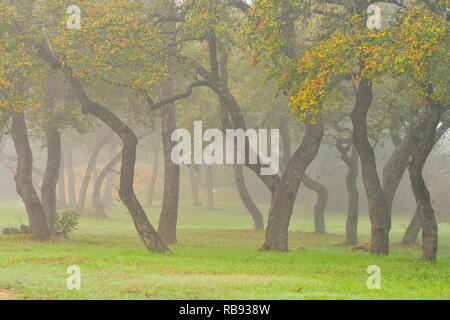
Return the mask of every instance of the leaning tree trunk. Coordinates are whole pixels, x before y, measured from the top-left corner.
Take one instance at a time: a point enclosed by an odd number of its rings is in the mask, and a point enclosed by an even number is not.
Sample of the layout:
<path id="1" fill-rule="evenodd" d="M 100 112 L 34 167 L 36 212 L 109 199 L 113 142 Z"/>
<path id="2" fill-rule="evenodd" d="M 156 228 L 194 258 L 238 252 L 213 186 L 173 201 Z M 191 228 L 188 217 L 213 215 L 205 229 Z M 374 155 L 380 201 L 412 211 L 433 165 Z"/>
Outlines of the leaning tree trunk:
<path id="1" fill-rule="evenodd" d="M 29 141 L 25 119 L 23 112 L 18 113 L 16 111 L 12 117 L 12 131 L 13 141 L 16 149 L 17 157 L 17 172 L 15 178 L 17 192 L 21 197 L 25 205 L 29 219 L 29 224 L 33 237 L 40 240 L 49 240 L 50 238 L 46 215 L 44 209 L 36 191 L 33 186 L 32 178 L 33 166 L 33 157 Z"/>
<path id="2" fill-rule="evenodd" d="M 61 158 L 59 171 L 58 184 L 58 188 L 59 202 L 60 206 L 64 207 L 65 208 L 67 204 L 66 193 L 65 186 L 66 188 L 65 178 L 65 174 L 64 170 L 65 164 L 64 153 L 61 149 Z"/>
<path id="3" fill-rule="evenodd" d="M 206 179 L 206 185 L 208 201 L 208 209 L 211 210 L 215 209 L 214 204 L 214 190 L 213 173 L 213 169 L 212 165 L 206 165 L 205 173 Z"/>
<path id="4" fill-rule="evenodd" d="M 417 239 L 421 229 L 421 224 L 420 219 L 416 211 L 411 221 L 408 226 L 406 231 L 402 239 L 402 244 L 407 245 L 411 245 L 415 243 Z"/>
<path id="5" fill-rule="evenodd" d="M 316 156 L 320 147 L 324 130 L 320 114 L 316 124 L 306 124 L 306 133 L 300 146 L 293 154 L 279 182 L 276 186 L 272 196 L 268 222 L 266 230 L 266 238 L 261 250 L 267 250 L 288 251 L 288 233 L 290 218 L 292 214 L 297 193 L 307 168 Z"/>
<path id="6" fill-rule="evenodd" d="M 83 113 L 93 115 L 107 125 L 123 142 L 122 161 L 120 173 L 120 179 L 119 196 L 129 211 L 137 231 L 142 240 L 149 251 L 162 252 L 170 251 L 169 250 L 149 221 L 144 211 L 135 194 L 133 185 L 134 181 L 137 143 L 137 137 L 128 125 L 119 119 L 116 115 L 103 105 L 91 101 L 84 90 L 79 80 L 68 65 L 63 66 L 59 59 L 53 55 L 44 47 L 38 44 L 37 52 L 41 58 L 47 62 L 54 70 L 60 70 L 68 81 L 81 105 Z"/>
<path id="7" fill-rule="evenodd" d="M 76 212 L 80 214 L 83 212 L 85 205 L 87 195 L 87 191 L 97 160 L 99 154 L 101 150 L 106 144 L 110 140 L 111 136 L 110 134 L 104 136 L 101 140 L 97 142 L 91 155 L 89 159 L 88 163 L 79 193 L 78 200 L 76 208 Z"/>
<path id="8" fill-rule="evenodd" d="M 237 189 L 241 199 L 245 207 L 250 214 L 253 220 L 255 230 L 264 230 L 264 223 L 263 216 L 251 197 L 246 186 L 244 173 L 242 165 L 234 165 L 233 167 L 235 180 Z"/>
<path id="9" fill-rule="evenodd" d="M 353 143 L 360 157 L 363 181 L 368 199 L 369 212 L 371 223 L 371 253 L 385 255 L 389 255 L 389 234 L 391 226 L 389 211 L 387 207 L 377 170 L 374 151 L 368 139 L 367 118 L 368 111 L 372 102 L 372 86 L 368 79 L 362 79 L 358 87 L 355 105 L 351 115 L 353 126 Z"/>
<path id="10" fill-rule="evenodd" d="M 105 179 L 114 169 L 117 164 L 120 160 L 123 152 L 120 152 L 114 156 L 110 161 L 103 169 L 98 176 L 95 182 L 92 198 L 93 202 L 94 217 L 107 218 L 107 216 L 104 210 L 104 206 L 101 200 L 101 191 L 103 183 Z"/>
<path id="11" fill-rule="evenodd" d="M 56 125 L 52 121 L 50 115 L 50 119 L 46 125 L 45 131 L 47 140 L 47 162 L 41 189 L 41 202 L 47 217 L 48 230 L 52 235 L 56 217 L 56 189 L 59 176 L 59 172 L 61 164 L 61 139 Z M 44 105 L 47 112 L 51 113 L 54 108 L 54 103 L 56 96 L 56 79 L 51 75 L 47 84 L 47 90 Z"/>
<path id="12" fill-rule="evenodd" d="M 193 205 L 196 207 L 200 207 L 202 205 L 199 196 L 199 172 L 195 169 L 192 167 L 190 167 L 189 170 L 190 179 L 191 191 L 193 201 Z"/>
<path id="13" fill-rule="evenodd" d="M 158 137 L 156 137 L 152 142 L 153 159 L 152 170 L 151 176 L 148 189 L 147 200 L 147 204 L 152 207 L 153 202 L 155 186 L 157 180 L 160 161 L 160 141 Z"/>
<path id="14" fill-rule="evenodd" d="M 68 148 L 65 158 L 65 170 L 67 174 L 67 185 L 68 201 L 71 208 L 75 208 L 76 206 L 77 201 L 75 189 L 75 177 L 73 165 L 73 158 L 72 149 Z"/>
<path id="15" fill-rule="evenodd" d="M 328 199 L 328 195 L 329 197 L 328 191 L 325 186 L 309 177 L 307 174 L 304 174 L 302 183 L 309 189 L 314 191 L 317 195 L 317 199 L 314 208 L 315 233 L 322 234 L 326 233 L 325 230 L 325 220 L 324 215 L 325 209 L 327 205 Z"/>
<path id="16" fill-rule="evenodd" d="M 409 159 L 409 165 L 410 179 L 417 206 L 417 211 L 422 227 L 422 260 L 435 261 L 437 257 L 438 243 L 438 227 L 431 201 L 430 194 L 427 187 L 422 173 L 424 165 L 434 146 L 436 139 L 436 133 L 442 113 L 442 107 L 430 99 L 427 99 L 429 110 L 426 126 L 417 149 Z M 432 93 L 431 85 L 428 91 L 431 96 Z"/>

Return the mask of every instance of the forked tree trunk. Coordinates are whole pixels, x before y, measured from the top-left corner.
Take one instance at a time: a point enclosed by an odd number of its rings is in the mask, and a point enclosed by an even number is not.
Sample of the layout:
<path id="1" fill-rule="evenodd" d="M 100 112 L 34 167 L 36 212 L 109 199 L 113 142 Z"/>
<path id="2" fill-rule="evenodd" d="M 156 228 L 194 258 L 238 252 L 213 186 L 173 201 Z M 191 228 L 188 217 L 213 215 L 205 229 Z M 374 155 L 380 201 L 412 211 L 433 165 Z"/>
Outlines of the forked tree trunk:
<path id="1" fill-rule="evenodd" d="M 75 208 L 76 206 L 77 201 L 75 189 L 75 177 L 73 165 L 73 158 L 72 149 L 68 148 L 65 158 L 65 168 L 67 175 L 67 183 L 68 201 L 71 208 Z"/>
<path id="2" fill-rule="evenodd" d="M 189 169 L 190 180 L 191 192 L 193 201 L 193 205 L 196 207 L 200 207 L 202 205 L 199 196 L 199 187 L 200 181 L 199 172 L 191 166 Z"/>
<path id="3" fill-rule="evenodd" d="M 411 221 L 408 226 L 406 231 L 402 239 L 402 244 L 408 245 L 412 245 L 416 242 L 421 229 L 421 224 L 420 219 L 416 211 Z"/>
<path id="4" fill-rule="evenodd" d="M 56 125 L 50 121 L 46 125 L 45 131 L 47 142 L 47 162 L 41 189 L 41 202 L 47 217 L 48 230 L 52 235 L 56 217 L 56 189 L 59 176 L 59 172 L 61 164 L 61 139 Z M 54 108 L 54 103 L 56 96 L 56 79 L 51 75 L 47 83 L 46 96 L 44 106 L 47 112 L 51 113 Z"/>
<path id="5" fill-rule="evenodd" d="M 175 164 L 171 158 L 171 152 L 176 143 L 176 142 L 171 141 L 172 132 L 176 129 L 175 106 L 173 103 L 161 108 L 161 121 L 164 159 L 164 186 L 162 207 L 158 229 L 158 233 L 166 244 L 176 243 L 177 239 L 176 235 L 176 231 L 178 215 L 179 191 L 180 166 Z M 161 90 L 161 97 L 163 99 L 172 95 L 173 87 L 173 79 L 169 80 L 169 84 Z"/>
<path id="6" fill-rule="evenodd" d="M 427 99 L 428 115 L 426 126 L 417 149 L 409 159 L 409 165 L 410 179 L 417 206 L 417 211 L 422 227 L 422 260 L 435 261 L 437 257 L 438 243 L 438 227 L 431 201 L 430 194 L 427 187 L 422 173 L 424 165 L 434 146 L 436 139 L 436 133 L 441 117 L 443 111 L 441 106 L 430 99 Z M 432 94 L 431 85 L 427 93 Z"/>
<path id="7" fill-rule="evenodd" d="M 261 250 L 267 250 L 288 251 L 288 234 L 289 224 L 299 186 L 303 179 L 306 170 L 318 153 L 321 143 L 324 130 L 320 114 L 316 124 L 306 124 L 306 132 L 302 142 L 298 149 L 293 154 L 279 182 L 276 186 L 272 196 L 268 222 L 266 230 L 266 238 Z"/>
<path id="8" fill-rule="evenodd" d="M 64 170 L 65 164 L 64 153 L 62 149 L 61 152 L 61 158 L 59 171 L 58 184 L 58 189 L 59 203 L 62 207 L 66 207 L 67 203 L 66 194 L 65 172 Z"/>
<path id="9" fill-rule="evenodd" d="M 359 168 L 358 169 L 359 156 L 354 146 L 350 142 L 346 148 L 343 141 L 336 140 L 336 146 L 341 155 L 341 158 L 347 167 L 346 185 L 348 196 L 347 218 L 346 223 L 346 242 L 347 246 L 354 246 L 358 244 L 358 234 L 357 229 L 358 223 L 359 201 L 359 193 L 357 185 L 357 179 Z M 351 148 L 351 153 L 349 157 L 348 153 Z"/>
<path id="10" fill-rule="evenodd" d="M 322 234 L 326 233 L 325 228 L 325 220 L 324 213 L 327 205 L 329 193 L 326 187 L 317 181 L 312 179 L 306 174 L 304 174 L 302 182 L 308 189 L 312 190 L 317 194 L 317 198 L 316 202 L 314 206 L 314 215 L 315 233 Z"/>
<path id="11" fill-rule="evenodd" d="M 238 192 L 243 203 L 246 208 L 250 214 L 253 220 L 254 226 L 254 230 L 264 230 L 264 223 L 263 216 L 251 197 L 246 186 L 244 173 L 242 165 L 234 165 L 233 167 L 236 185 Z"/>
<path id="12" fill-rule="evenodd" d="M 209 210 L 213 210 L 215 209 L 214 204 L 214 188 L 213 169 L 212 165 L 206 165 L 205 172 L 206 182 L 206 186 L 208 201 L 208 208 Z"/>
<path id="13" fill-rule="evenodd" d="M 17 172 L 15 178 L 17 191 L 25 205 L 29 219 L 29 224 L 33 237 L 39 240 L 49 240 L 50 238 L 46 215 L 44 209 L 36 191 L 33 186 L 32 178 L 33 164 L 33 157 L 29 141 L 25 119 L 23 112 L 18 113 L 14 112 L 12 119 L 12 134 L 17 156 Z"/>
<path id="14" fill-rule="evenodd" d="M 129 211 L 137 231 L 142 240 L 149 251 L 162 252 L 170 251 L 169 250 L 149 221 L 134 192 L 133 184 L 136 158 L 137 138 L 133 131 L 113 113 L 109 109 L 102 105 L 94 102 L 89 99 L 80 82 L 69 66 L 64 65 L 50 52 L 42 46 L 38 45 L 37 52 L 41 58 L 47 62 L 53 69 L 62 71 L 65 77 L 68 81 L 81 105 L 83 114 L 91 114 L 100 120 L 113 130 L 113 132 L 119 136 L 123 143 L 122 160 L 120 175 L 120 179 L 119 196 Z"/>
<path id="15" fill-rule="evenodd" d="M 152 171 L 148 189 L 147 199 L 147 203 L 150 207 L 153 203 L 153 202 L 155 186 L 157 180 L 160 161 L 160 142 L 159 137 L 156 137 L 156 138 L 152 140 L 153 162 L 152 167 Z"/>
<path id="16" fill-rule="evenodd" d="M 110 161 L 102 170 L 99 174 L 95 182 L 92 199 L 93 199 L 93 204 L 94 216 L 100 218 L 107 218 L 104 208 L 104 206 L 101 200 L 101 191 L 103 183 L 108 175 L 113 171 L 117 164 L 121 160 L 122 152 L 117 153 Z"/>
<path id="17" fill-rule="evenodd" d="M 76 208 L 76 212 L 80 214 L 83 212 L 85 205 L 87 194 L 88 187 L 92 177 L 94 169 L 96 166 L 97 159 L 99 154 L 102 149 L 110 139 L 112 135 L 108 134 L 103 137 L 95 144 L 94 149 L 89 159 L 81 186 L 79 193 L 78 200 Z"/>

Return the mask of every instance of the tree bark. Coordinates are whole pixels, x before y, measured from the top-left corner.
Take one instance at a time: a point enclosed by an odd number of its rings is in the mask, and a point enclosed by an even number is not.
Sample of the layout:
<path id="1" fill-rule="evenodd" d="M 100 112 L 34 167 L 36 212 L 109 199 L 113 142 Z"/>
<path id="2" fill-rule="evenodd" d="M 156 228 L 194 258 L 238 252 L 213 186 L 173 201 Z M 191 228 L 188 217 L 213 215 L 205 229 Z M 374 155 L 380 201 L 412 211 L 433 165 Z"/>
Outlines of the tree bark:
<path id="1" fill-rule="evenodd" d="M 136 158 L 137 138 L 133 131 L 113 113 L 106 107 L 89 99 L 79 80 L 68 65 L 63 66 L 59 59 L 51 54 L 46 48 L 38 45 L 37 52 L 41 58 L 47 62 L 54 70 L 60 70 L 68 81 L 81 105 L 83 114 L 91 114 L 106 124 L 115 133 L 119 136 L 123 144 L 120 179 L 119 196 L 129 211 L 137 231 L 148 250 L 158 252 L 165 252 L 169 250 L 149 221 L 134 192 L 133 184 Z"/>
<path id="2" fill-rule="evenodd" d="M 415 243 L 417 239 L 421 229 L 421 224 L 420 219 L 416 211 L 406 231 L 402 240 L 402 244 L 409 245 L 411 245 Z"/>
<path id="3" fill-rule="evenodd" d="M 36 191 L 33 186 L 32 177 L 33 157 L 29 141 L 25 119 L 23 112 L 18 113 L 16 111 L 12 117 L 12 129 L 13 141 L 16 149 L 17 157 L 17 169 L 15 179 L 17 192 L 21 197 L 25 205 L 29 219 L 29 224 L 33 237 L 39 240 L 49 240 L 50 238 L 46 215 L 44 209 Z"/>
<path id="4" fill-rule="evenodd" d="M 304 174 L 302 182 L 309 189 L 314 191 L 317 195 L 317 199 L 314 208 L 315 233 L 320 234 L 326 234 L 325 227 L 325 220 L 324 215 L 325 209 L 327 205 L 329 195 L 326 187 L 319 182 L 311 178 L 306 174 Z"/>
<path id="5" fill-rule="evenodd" d="M 201 202 L 199 196 L 199 172 L 192 167 L 189 168 L 190 180 L 191 192 L 193 201 L 193 205 L 196 207 L 201 207 Z"/>
<path id="6" fill-rule="evenodd" d="M 67 152 L 65 158 L 65 168 L 67 175 L 67 184 L 68 198 L 69 204 L 71 208 L 75 208 L 76 206 L 77 201 L 75 189 L 75 177 L 73 165 L 73 158 L 72 149 L 68 147 Z"/>
<path id="7" fill-rule="evenodd" d="M 49 115 L 49 119 L 45 125 L 45 130 L 47 142 L 47 162 L 41 189 L 41 202 L 47 217 L 48 230 L 52 235 L 56 217 L 56 190 L 61 162 L 61 139 L 56 124 L 52 122 L 51 115 Z M 56 96 L 56 79 L 51 75 L 47 83 L 46 96 L 44 106 L 47 112 L 51 113 L 54 108 L 54 103 Z"/>
<path id="8" fill-rule="evenodd" d="M 436 139 L 436 133 L 441 117 L 443 111 L 441 105 L 427 98 L 428 114 L 427 121 L 425 130 L 422 135 L 418 148 L 409 159 L 409 165 L 410 179 L 417 206 L 417 211 L 422 227 L 422 259 L 428 261 L 435 261 L 437 257 L 438 243 L 438 228 L 434 210 L 431 203 L 431 198 L 422 173 L 424 165 L 434 146 Z M 433 92 L 431 84 L 428 90 L 430 97 Z"/>
<path id="9" fill-rule="evenodd" d="M 92 197 L 93 201 L 94 216 L 100 218 L 107 218 L 104 208 L 104 206 L 101 200 L 101 191 L 103 183 L 105 179 L 114 169 L 117 164 L 120 160 L 123 152 L 118 152 L 102 170 L 99 174 L 95 182 L 95 184 Z"/>
<path id="10" fill-rule="evenodd" d="M 234 165 L 233 167 L 236 185 L 238 192 L 243 203 L 246 208 L 250 214 L 253 220 L 254 226 L 254 230 L 264 230 L 264 223 L 263 216 L 251 197 L 246 186 L 244 173 L 242 165 Z"/>
<path id="11" fill-rule="evenodd" d="M 106 185 L 104 189 L 103 200 L 102 204 L 103 203 L 105 208 L 108 209 L 112 208 L 114 202 L 113 197 L 114 187 L 115 177 L 115 173 L 113 169 L 108 175 Z"/>
<path id="12" fill-rule="evenodd" d="M 215 209 L 214 204 L 214 188 L 213 171 L 213 167 L 210 165 L 206 165 L 205 171 L 206 181 L 206 185 L 208 201 L 208 208 L 209 210 L 213 210 Z"/>
<path id="13" fill-rule="evenodd" d="M 152 207 L 156 181 L 157 181 L 159 167 L 160 161 L 160 141 L 158 137 L 154 137 L 156 138 L 152 140 L 152 142 L 153 160 L 151 178 L 150 179 L 148 190 L 147 199 L 147 204 Z"/>
<path id="14" fill-rule="evenodd" d="M 89 159 L 84 176 L 80 190 L 77 204 L 76 208 L 76 212 L 80 214 L 83 212 L 85 205 L 87 195 L 87 191 L 97 160 L 99 154 L 102 149 L 110 139 L 112 135 L 108 134 L 103 137 L 95 144 L 94 149 Z"/>

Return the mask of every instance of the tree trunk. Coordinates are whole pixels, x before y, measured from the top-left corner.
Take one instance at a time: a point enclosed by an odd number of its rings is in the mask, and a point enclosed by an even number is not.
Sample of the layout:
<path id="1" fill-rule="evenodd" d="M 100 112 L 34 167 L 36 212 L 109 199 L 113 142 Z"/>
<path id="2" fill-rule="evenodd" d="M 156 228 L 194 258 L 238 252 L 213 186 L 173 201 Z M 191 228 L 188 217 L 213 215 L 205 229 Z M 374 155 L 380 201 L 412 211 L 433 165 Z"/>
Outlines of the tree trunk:
<path id="1" fill-rule="evenodd" d="M 75 208 L 77 202 L 75 188 L 75 177 L 73 165 L 73 160 L 72 149 L 68 148 L 65 158 L 65 168 L 67 175 L 67 184 L 68 198 L 69 204 L 71 208 Z"/>
<path id="2" fill-rule="evenodd" d="M 110 140 L 111 136 L 110 134 L 107 134 L 98 141 L 94 147 L 94 149 L 89 159 L 88 163 L 79 193 L 78 200 L 76 208 L 76 212 L 80 214 L 83 212 L 85 205 L 87 195 L 87 191 L 97 160 L 99 154 L 101 150 L 106 144 Z"/>
<path id="3" fill-rule="evenodd" d="M 199 197 L 199 172 L 195 169 L 192 167 L 189 168 L 190 180 L 191 192 L 193 201 L 193 205 L 196 207 L 200 207 L 202 205 L 200 200 Z"/>
<path id="4" fill-rule="evenodd" d="M 357 231 L 359 206 L 359 193 L 357 185 L 357 179 L 359 168 L 358 169 L 359 156 L 354 146 L 352 145 L 351 140 L 346 143 L 345 139 L 336 139 L 336 146 L 341 155 L 342 161 L 346 164 L 347 168 L 346 184 L 348 196 L 347 218 L 346 223 L 346 242 L 347 246 L 354 246 L 358 244 L 358 235 Z M 351 148 L 351 152 L 350 157 L 348 154 Z"/>
<path id="5" fill-rule="evenodd" d="M 206 179 L 206 185 L 208 201 L 208 208 L 209 210 L 213 210 L 215 209 L 214 204 L 214 192 L 213 173 L 213 167 L 210 165 L 206 165 L 205 173 Z"/>
<path id="6" fill-rule="evenodd" d="M 65 208 L 67 204 L 66 193 L 65 173 L 64 170 L 65 164 L 64 153 L 62 149 L 61 151 L 61 158 L 59 171 L 58 184 L 59 204 L 61 206 Z"/>
<path id="7" fill-rule="evenodd" d="M 103 200 L 102 202 L 105 208 L 108 209 L 112 208 L 114 202 L 113 197 L 114 187 L 115 177 L 115 173 L 113 169 L 108 175 L 106 185 L 104 189 Z"/>
<path id="8" fill-rule="evenodd" d="M 100 120 L 113 130 L 113 132 L 119 136 L 123 144 L 122 157 L 122 161 L 120 173 L 120 179 L 119 196 L 129 211 L 137 231 L 148 250 L 158 252 L 165 252 L 169 250 L 149 221 L 135 194 L 133 185 L 134 181 L 137 142 L 137 138 L 133 131 L 113 113 L 109 109 L 102 105 L 91 101 L 86 94 L 79 80 L 68 65 L 64 65 L 44 47 L 37 45 L 37 52 L 41 58 L 47 62 L 55 70 L 60 70 L 68 81 L 81 105 L 83 114 L 91 114 Z"/>
<path id="9" fill-rule="evenodd" d="M 50 236 L 45 211 L 33 185 L 32 179 L 33 157 L 30 145 L 24 116 L 23 112 L 18 113 L 14 112 L 12 119 L 12 129 L 13 141 L 16 149 L 17 157 L 17 172 L 15 178 L 17 192 L 21 197 L 25 205 L 29 219 L 29 224 L 33 237 L 39 240 L 49 240 Z"/>
<path id="10" fill-rule="evenodd" d="M 421 229 L 421 224 L 420 219 L 417 213 L 416 211 L 406 231 L 402 240 L 402 243 L 406 245 L 411 245 L 415 243 L 418 237 L 419 233 Z"/>
<path id="11" fill-rule="evenodd" d="M 171 152 L 176 143 L 176 142 L 171 141 L 172 132 L 176 129 L 175 106 L 173 103 L 161 108 L 161 121 L 164 159 L 164 186 L 162 207 L 158 229 L 158 233 L 165 243 L 171 244 L 177 242 L 176 231 L 178 214 L 179 192 L 180 167 L 171 161 Z M 161 91 L 161 96 L 163 99 L 171 96 L 173 89 L 173 79 L 169 79 L 169 83 Z"/>
<path id="12" fill-rule="evenodd" d="M 428 113 L 429 111 L 425 130 L 422 135 L 418 148 L 409 159 L 409 167 L 410 179 L 417 206 L 417 211 L 422 227 L 422 260 L 435 261 L 437 257 L 438 243 L 438 227 L 435 217 L 435 213 L 431 203 L 430 195 L 423 177 L 422 171 L 427 159 L 433 148 L 436 140 L 436 133 L 442 113 L 442 107 L 430 99 L 427 99 Z M 428 92 L 431 96 L 432 91 L 431 84 Z"/>
<path id="13" fill-rule="evenodd" d="M 306 125 L 306 132 L 302 142 L 291 158 L 282 176 L 280 181 L 276 186 L 272 196 L 268 222 L 266 230 L 266 238 L 261 250 L 267 250 L 288 251 L 288 234 L 289 224 L 299 186 L 303 179 L 307 168 L 316 156 L 320 147 L 324 130 L 320 114 L 317 123 L 313 125 L 308 123 Z"/>
<path id="14" fill-rule="evenodd" d="M 237 189 L 241 199 L 245 207 L 250 214 L 253 220 L 255 230 L 264 230 L 264 222 L 263 217 L 260 211 L 256 205 L 253 201 L 250 195 L 246 186 L 244 173 L 242 165 L 234 165 L 233 167 L 235 180 Z"/>
<path id="15" fill-rule="evenodd" d="M 52 121 L 51 116 L 48 117 L 50 119 L 46 125 L 45 131 L 47 140 L 47 162 L 41 189 L 41 202 L 47 217 L 48 230 L 52 235 L 56 217 L 56 190 L 61 162 L 61 139 L 56 125 Z M 56 96 L 56 79 L 51 75 L 47 83 L 47 89 L 44 105 L 47 112 L 51 113 L 54 108 L 54 103 Z"/>
<path id="16" fill-rule="evenodd" d="M 314 208 L 315 233 L 320 234 L 325 234 L 325 223 L 324 214 L 325 210 L 328 200 L 328 195 L 329 197 L 328 191 L 325 186 L 309 177 L 307 174 L 304 174 L 302 182 L 309 189 L 314 191 L 317 195 L 317 199 Z"/>
<path id="17" fill-rule="evenodd" d="M 152 142 L 153 160 L 152 168 L 152 172 L 149 184 L 148 191 L 147 200 L 147 204 L 152 207 L 156 181 L 157 181 L 159 167 L 160 161 L 160 141 L 158 137 L 155 137 Z"/>
<path id="18" fill-rule="evenodd" d="M 100 198 L 102 186 L 105 179 L 114 169 L 117 164 L 120 160 L 123 152 L 120 152 L 114 156 L 110 161 L 103 169 L 98 176 L 95 182 L 92 199 L 93 199 L 93 204 L 94 216 L 100 218 L 108 218 L 104 210 L 104 206 L 101 201 L 101 196 Z"/>
<path id="19" fill-rule="evenodd" d="M 353 143 L 358 152 L 361 161 L 362 175 L 368 201 L 370 219 L 372 228 L 371 231 L 371 253 L 375 254 L 388 255 L 389 251 L 389 233 L 391 226 L 389 211 L 386 205 L 384 196 L 377 170 L 374 151 L 368 139 L 367 124 L 367 114 L 372 102 L 372 86 L 368 79 L 362 79 L 359 84 L 354 108 L 351 117 L 353 125 Z"/>

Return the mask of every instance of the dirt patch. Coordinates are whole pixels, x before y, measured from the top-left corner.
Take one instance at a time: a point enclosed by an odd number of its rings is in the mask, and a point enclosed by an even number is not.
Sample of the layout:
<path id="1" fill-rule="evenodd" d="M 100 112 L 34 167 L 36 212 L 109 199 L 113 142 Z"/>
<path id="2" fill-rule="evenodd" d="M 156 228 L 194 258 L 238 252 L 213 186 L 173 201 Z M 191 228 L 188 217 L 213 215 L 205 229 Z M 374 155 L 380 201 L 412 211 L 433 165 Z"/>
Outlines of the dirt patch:
<path id="1" fill-rule="evenodd" d="M 14 300 L 19 299 L 19 295 L 11 293 L 12 292 L 4 291 L 0 291 L 0 300 Z"/>

